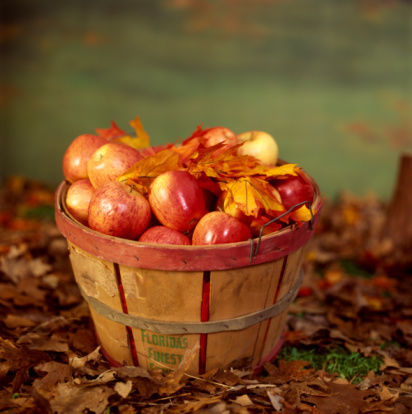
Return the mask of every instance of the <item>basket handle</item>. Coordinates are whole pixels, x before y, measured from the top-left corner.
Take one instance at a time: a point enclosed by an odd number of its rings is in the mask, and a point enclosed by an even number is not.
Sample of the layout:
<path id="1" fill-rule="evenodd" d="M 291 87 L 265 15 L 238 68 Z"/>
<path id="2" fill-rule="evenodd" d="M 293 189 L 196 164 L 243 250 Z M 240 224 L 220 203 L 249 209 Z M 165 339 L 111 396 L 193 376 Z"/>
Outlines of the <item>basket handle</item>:
<path id="1" fill-rule="evenodd" d="M 297 208 L 302 206 L 307 205 L 311 215 L 310 221 L 308 222 L 309 226 L 309 230 L 313 230 L 313 224 L 314 216 L 312 208 L 312 203 L 308 201 L 303 201 L 292 206 L 285 212 L 274 218 L 261 226 L 259 235 L 255 248 L 253 239 L 250 239 L 250 253 L 249 260 L 251 264 L 258 254 L 264 229 L 271 224 L 279 220 L 283 217 L 292 212 Z"/>

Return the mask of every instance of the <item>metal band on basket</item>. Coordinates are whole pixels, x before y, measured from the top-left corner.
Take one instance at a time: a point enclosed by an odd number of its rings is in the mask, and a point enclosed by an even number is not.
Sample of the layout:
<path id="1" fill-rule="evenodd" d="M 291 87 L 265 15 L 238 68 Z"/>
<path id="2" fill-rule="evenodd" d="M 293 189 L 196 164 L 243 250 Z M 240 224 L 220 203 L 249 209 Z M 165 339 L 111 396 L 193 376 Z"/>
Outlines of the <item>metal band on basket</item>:
<path id="1" fill-rule="evenodd" d="M 97 299 L 86 294 L 79 285 L 80 292 L 91 308 L 104 317 L 110 320 L 133 328 L 148 330 L 155 333 L 170 334 L 191 334 L 212 333 L 241 330 L 278 315 L 287 309 L 289 305 L 295 298 L 297 294 L 303 278 L 303 271 L 300 271 L 299 276 L 291 289 L 275 304 L 262 310 L 254 312 L 234 318 L 220 320 L 218 321 L 196 322 L 185 322 L 163 321 L 154 320 L 134 315 L 130 315 L 116 310 L 101 302 Z"/>

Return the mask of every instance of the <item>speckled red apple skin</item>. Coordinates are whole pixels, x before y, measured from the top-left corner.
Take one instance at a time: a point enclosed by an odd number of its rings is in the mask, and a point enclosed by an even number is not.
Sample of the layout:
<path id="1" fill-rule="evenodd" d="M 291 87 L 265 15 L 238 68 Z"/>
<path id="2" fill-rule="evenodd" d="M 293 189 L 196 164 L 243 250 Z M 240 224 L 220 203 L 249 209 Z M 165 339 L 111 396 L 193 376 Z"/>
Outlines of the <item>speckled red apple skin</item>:
<path id="1" fill-rule="evenodd" d="M 192 245 L 210 245 L 228 243 L 233 243 L 247 240 L 251 238 L 252 234 L 250 228 L 239 220 L 224 212 L 214 211 L 206 214 L 198 223 L 194 230 L 192 238 Z"/>
<path id="2" fill-rule="evenodd" d="M 149 228 L 140 236 L 139 241 L 149 243 L 163 244 L 182 245 L 190 245 L 191 243 L 190 239 L 185 235 L 181 233 L 176 230 L 163 226 L 154 226 Z"/>
<path id="3" fill-rule="evenodd" d="M 202 188 L 194 177 L 186 171 L 173 170 L 159 175 L 153 182 L 150 189 L 149 198 L 150 205 L 159 222 L 165 226 L 184 233 L 191 231 L 203 215 L 207 212 Z"/>
<path id="4" fill-rule="evenodd" d="M 115 181 L 111 181 L 103 185 L 96 189 L 90 201 L 88 223 L 90 228 L 105 234 L 118 237 L 130 239 L 135 239 L 143 233 L 149 225 L 151 216 L 150 206 L 146 198 L 126 184 Z"/>
<path id="5" fill-rule="evenodd" d="M 79 179 L 88 178 L 87 167 L 88 161 L 93 153 L 100 147 L 108 142 L 106 138 L 100 136 L 89 134 L 84 134 L 75 138 L 68 147 L 65 152 L 62 163 L 63 169 L 63 173 L 67 181 L 73 182 Z"/>
<path id="6" fill-rule="evenodd" d="M 90 180 L 86 178 L 87 179 L 80 179 L 71 184 L 67 192 L 66 197 L 66 205 L 68 210 L 72 215 L 76 219 L 83 224 L 87 225 L 88 219 L 88 210 L 91 198 L 94 192 L 94 188 L 90 182 Z"/>
<path id="7" fill-rule="evenodd" d="M 112 181 L 125 172 L 137 162 L 143 158 L 140 152 L 134 148 L 117 142 L 109 142 L 99 148 L 93 153 L 88 162 L 87 167 L 88 176 L 93 186 L 97 188 L 107 182 Z"/>

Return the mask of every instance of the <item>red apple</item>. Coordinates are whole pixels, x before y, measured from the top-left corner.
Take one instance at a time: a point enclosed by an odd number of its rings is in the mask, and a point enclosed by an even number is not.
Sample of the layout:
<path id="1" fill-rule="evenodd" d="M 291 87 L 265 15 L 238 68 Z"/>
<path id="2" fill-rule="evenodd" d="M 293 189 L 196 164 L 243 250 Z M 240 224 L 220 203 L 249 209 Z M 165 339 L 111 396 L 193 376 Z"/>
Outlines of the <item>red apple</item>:
<path id="1" fill-rule="evenodd" d="M 205 202 L 202 188 L 194 177 L 186 171 L 182 171 L 173 170 L 164 173 L 155 178 L 150 187 L 149 198 L 150 205 L 159 222 L 165 226 L 184 233 L 192 230 L 198 221 L 206 212 Z"/>
<path id="2" fill-rule="evenodd" d="M 253 156 L 259 160 L 262 164 L 269 165 L 276 165 L 279 151 L 277 143 L 273 136 L 263 131 L 257 131 L 253 130 L 242 133 L 237 136 L 238 141 L 243 143 L 238 150 L 238 155 L 248 155 Z"/>
<path id="3" fill-rule="evenodd" d="M 79 136 L 73 140 L 66 150 L 63 159 L 63 172 L 65 177 L 69 182 L 73 182 L 79 179 L 86 178 L 88 177 L 87 170 L 87 163 L 92 154 L 100 147 L 108 142 L 106 138 L 90 134 L 85 134 Z"/>
<path id="4" fill-rule="evenodd" d="M 205 139 L 205 146 L 210 147 L 218 144 L 222 142 L 231 146 L 235 145 L 238 141 L 234 132 L 228 128 L 224 127 L 213 127 L 204 130 L 202 135 Z"/>
<path id="5" fill-rule="evenodd" d="M 66 205 L 68 210 L 72 215 L 72 216 L 83 224 L 87 225 L 88 221 L 88 210 L 90 201 L 92 196 L 94 192 L 94 188 L 91 183 L 89 179 L 80 179 L 72 183 L 69 188 L 66 195 Z"/>
<path id="6" fill-rule="evenodd" d="M 250 228 L 246 225 L 237 219 L 224 212 L 214 211 L 216 212 L 210 212 L 201 218 L 199 222 L 196 226 L 193 233 L 192 240 L 192 245 L 209 245 L 244 241 L 250 239 L 252 235 Z"/>
<path id="7" fill-rule="evenodd" d="M 139 151 L 134 148 L 127 145 L 116 142 L 109 142 L 99 148 L 93 153 L 88 162 L 87 167 L 88 175 L 92 185 L 96 188 L 109 181 L 112 181 L 125 172 L 138 161 L 143 158 Z"/>
<path id="8" fill-rule="evenodd" d="M 90 228 L 99 232 L 113 236 L 131 239 L 136 239 L 148 227 L 151 216 L 150 206 L 146 198 L 127 184 L 114 181 L 110 181 L 97 188 L 94 193 L 90 201 L 88 223 Z"/>
<path id="9" fill-rule="evenodd" d="M 139 241 L 143 242 L 161 244 L 184 245 L 190 245 L 191 243 L 190 239 L 182 233 L 170 228 L 163 226 L 156 226 L 148 228 L 140 237 Z"/>
<path id="10" fill-rule="evenodd" d="M 304 201 L 313 202 L 314 194 L 314 190 L 312 185 L 299 176 L 289 176 L 284 179 L 279 179 L 272 183 L 277 190 L 280 195 L 282 203 L 287 210 L 293 206 Z"/>

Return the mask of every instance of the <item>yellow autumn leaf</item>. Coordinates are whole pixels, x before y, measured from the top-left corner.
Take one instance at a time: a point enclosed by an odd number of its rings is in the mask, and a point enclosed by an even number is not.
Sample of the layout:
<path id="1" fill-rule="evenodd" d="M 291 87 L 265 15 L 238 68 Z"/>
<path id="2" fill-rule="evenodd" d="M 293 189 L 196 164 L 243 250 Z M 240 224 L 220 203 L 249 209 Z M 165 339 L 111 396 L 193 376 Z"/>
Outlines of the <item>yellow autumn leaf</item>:
<path id="1" fill-rule="evenodd" d="M 260 209 L 261 209 L 261 205 L 257 203 L 256 198 L 253 193 L 253 189 L 249 181 L 244 179 L 238 179 L 220 183 L 222 190 L 227 192 L 227 194 L 224 203 L 224 211 L 231 211 L 236 209 L 236 205 L 245 215 L 257 217 Z"/>
<path id="2" fill-rule="evenodd" d="M 248 155 L 239 155 L 237 152 L 239 144 L 229 148 L 225 148 L 222 144 L 214 146 L 206 148 L 202 147 L 198 147 L 196 151 L 192 154 L 189 170 L 193 175 L 203 173 L 210 177 L 221 179 L 228 177 L 234 178 L 237 177 L 261 176 L 273 179 L 280 178 L 290 175 L 294 176 L 298 175 L 299 167 L 295 164 L 286 164 L 279 166 L 269 166 L 262 164 L 255 158 Z"/>
<path id="3" fill-rule="evenodd" d="M 137 116 L 134 120 L 130 121 L 129 124 L 134 128 L 136 133 L 136 137 L 141 141 L 142 145 L 142 147 L 146 147 L 150 145 L 150 140 L 149 136 L 146 132 L 141 122 L 140 117 Z"/>
<path id="4" fill-rule="evenodd" d="M 283 165 L 272 167 L 264 165 L 259 165 L 247 172 L 247 175 L 261 175 L 270 178 L 280 177 L 289 175 L 293 176 L 297 176 L 300 168 L 295 164 L 283 164 Z"/>
<path id="5" fill-rule="evenodd" d="M 180 169 L 182 165 L 179 154 L 172 149 L 174 148 L 167 148 L 140 160 L 136 163 L 127 171 L 116 179 L 119 181 L 125 181 L 129 182 L 132 181 L 138 185 L 137 190 L 143 193 L 147 192 L 152 181 L 159 175 L 167 171 Z"/>
<path id="6" fill-rule="evenodd" d="M 223 201 L 223 211 L 228 214 L 232 216 L 236 217 L 239 210 L 239 208 L 233 199 L 232 193 L 226 193 L 224 198 Z"/>
<path id="7" fill-rule="evenodd" d="M 136 133 L 136 138 L 129 135 L 125 135 L 120 137 L 115 138 L 114 141 L 120 142 L 132 147 L 136 149 L 147 148 L 150 144 L 150 140 L 149 136 L 144 129 L 139 117 L 137 117 L 128 123 L 135 129 Z"/>
<path id="8" fill-rule="evenodd" d="M 306 222 L 311 220 L 312 216 L 309 209 L 306 205 L 302 205 L 291 213 L 290 217 L 295 221 L 300 222 L 298 221 Z"/>
<path id="9" fill-rule="evenodd" d="M 270 215 L 274 214 L 276 216 L 276 214 L 285 210 L 283 205 L 278 197 L 279 197 L 279 194 L 269 182 L 262 178 L 254 177 L 248 177 L 249 181 L 250 181 L 254 191 L 255 196 L 257 197 L 259 201 L 262 205 L 266 213 Z"/>
<path id="10" fill-rule="evenodd" d="M 112 141 L 119 142 L 134 148 L 136 149 L 140 149 L 143 148 L 141 140 L 139 138 L 126 135 L 127 136 L 118 137 L 113 139 Z"/>
<path id="11" fill-rule="evenodd" d="M 229 180 L 219 183 L 222 190 L 227 192 L 225 200 L 224 209 L 230 211 L 237 207 L 246 215 L 257 217 L 262 209 L 269 214 L 278 213 L 284 211 L 284 207 L 277 198 L 270 183 L 258 177 L 244 177 L 242 178 Z M 234 202 L 235 206 L 229 204 Z"/>

